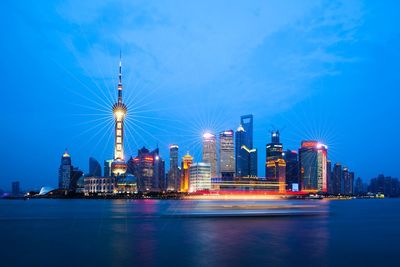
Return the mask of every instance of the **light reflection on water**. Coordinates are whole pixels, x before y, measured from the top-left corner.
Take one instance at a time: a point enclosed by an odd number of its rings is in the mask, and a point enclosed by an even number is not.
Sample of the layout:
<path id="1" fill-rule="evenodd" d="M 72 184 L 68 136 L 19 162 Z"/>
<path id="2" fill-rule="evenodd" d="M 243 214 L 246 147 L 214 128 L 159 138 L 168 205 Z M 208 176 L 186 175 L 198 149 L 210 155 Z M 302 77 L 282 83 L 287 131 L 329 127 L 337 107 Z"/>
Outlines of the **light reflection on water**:
<path id="1" fill-rule="evenodd" d="M 397 243 L 400 238 L 398 225 L 400 225 L 400 200 L 380 200 L 323 201 L 315 200 L 238 202 L 234 201 L 202 201 L 118 200 L 50 200 L 0 201 L 0 231 L 1 247 L 0 252 L 1 266 L 46 266 L 43 262 L 57 262 L 57 266 L 226 266 L 258 265 L 283 266 L 336 266 L 340 265 L 367 266 L 360 263 L 360 258 L 371 265 L 379 263 L 383 255 L 387 262 L 395 258 Z M 250 209 L 257 211 L 277 206 L 290 213 L 293 209 L 321 211 L 315 216 L 278 216 L 256 217 L 180 216 L 194 210 L 209 213 L 227 209 L 239 214 Z M 352 257 L 356 252 L 359 257 Z M 173 214 L 178 216 L 164 216 Z"/>

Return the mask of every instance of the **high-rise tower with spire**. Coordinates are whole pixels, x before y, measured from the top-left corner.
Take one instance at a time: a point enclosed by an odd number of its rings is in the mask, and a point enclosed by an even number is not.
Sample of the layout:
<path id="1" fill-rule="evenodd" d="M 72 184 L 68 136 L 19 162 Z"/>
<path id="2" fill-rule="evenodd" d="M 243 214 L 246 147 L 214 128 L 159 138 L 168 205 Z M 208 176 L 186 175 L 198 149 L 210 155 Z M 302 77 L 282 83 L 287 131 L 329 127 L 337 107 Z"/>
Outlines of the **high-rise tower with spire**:
<path id="1" fill-rule="evenodd" d="M 116 176 L 125 174 L 127 168 L 127 164 L 125 163 L 124 154 L 124 120 L 127 113 L 127 108 L 122 99 L 122 92 L 123 88 L 122 83 L 122 69 L 121 56 L 120 54 L 119 71 L 119 80 L 117 89 L 118 91 L 118 99 L 116 103 L 112 106 L 113 113 L 115 120 L 115 132 L 114 155 L 114 159 L 112 165 L 112 173 Z"/>

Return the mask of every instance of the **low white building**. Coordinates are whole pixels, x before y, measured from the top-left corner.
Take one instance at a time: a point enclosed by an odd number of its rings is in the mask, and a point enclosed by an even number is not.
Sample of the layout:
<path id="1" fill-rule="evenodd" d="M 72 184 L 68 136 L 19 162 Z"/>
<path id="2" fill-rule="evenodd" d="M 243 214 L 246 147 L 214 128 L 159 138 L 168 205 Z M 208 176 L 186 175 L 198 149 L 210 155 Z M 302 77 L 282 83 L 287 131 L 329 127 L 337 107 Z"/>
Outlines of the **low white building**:
<path id="1" fill-rule="evenodd" d="M 96 194 L 100 193 L 101 194 L 114 193 L 115 186 L 115 182 L 116 182 L 114 177 L 85 177 L 84 180 L 84 190 L 85 194 L 91 194 L 96 193 Z"/>
<path id="2" fill-rule="evenodd" d="M 200 163 L 195 163 L 190 166 L 189 173 L 189 192 L 194 192 L 202 190 L 210 190 L 211 188 L 211 165 L 208 163 L 198 162 Z"/>

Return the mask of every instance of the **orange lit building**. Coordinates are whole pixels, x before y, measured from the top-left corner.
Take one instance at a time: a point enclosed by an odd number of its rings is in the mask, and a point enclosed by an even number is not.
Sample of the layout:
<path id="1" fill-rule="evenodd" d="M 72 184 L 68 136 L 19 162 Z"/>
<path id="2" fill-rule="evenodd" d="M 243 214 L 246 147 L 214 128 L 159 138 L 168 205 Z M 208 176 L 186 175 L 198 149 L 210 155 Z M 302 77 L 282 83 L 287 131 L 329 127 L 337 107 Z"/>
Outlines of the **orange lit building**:
<path id="1" fill-rule="evenodd" d="M 182 164 L 181 173 L 182 171 L 181 178 L 181 184 L 180 191 L 183 192 L 187 192 L 189 191 L 189 187 L 190 167 L 193 162 L 193 158 L 188 152 L 182 159 Z"/>

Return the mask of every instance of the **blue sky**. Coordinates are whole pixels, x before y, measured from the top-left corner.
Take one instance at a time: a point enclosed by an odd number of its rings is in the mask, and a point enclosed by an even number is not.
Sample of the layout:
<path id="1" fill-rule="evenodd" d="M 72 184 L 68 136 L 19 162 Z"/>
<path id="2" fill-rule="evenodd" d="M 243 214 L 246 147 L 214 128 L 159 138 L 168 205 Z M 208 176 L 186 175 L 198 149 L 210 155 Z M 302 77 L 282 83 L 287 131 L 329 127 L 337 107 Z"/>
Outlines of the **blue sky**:
<path id="1" fill-rule="evenodd" d="M 189 150 L 200 161 L 200 135 L 207 130 L 216 132 L 237 127 L 240 115 L 251 113 L 255 116 L 255 145 L 259 150 L 259 174 L 264 176 L 265 144 L 270 141 L 269 131 L 276 128 L 281 129 L 281 138 L 285 148 L 297 149 L 303 139 L 316 139 L 328 144 L 330 160 L 346 165 L 367 181 L 380 173 L 400 177 L 397 153 L 400 149 L 398 138 L 400 134 L 398 99 L 400 95 L 399 89 L 400 36 L 397 1 L 113 1 L 10 1 L 2 2 L 0 10 L 1 35 L 0 50 L 1 95 L 0 188 L 9 189 L 11 180 L 20 180 L 24 189 L 56 184 L 59 161 L 64 149 L 68 148 L 74 165 L 86 171 L 90 155 L 102 161 L 113 157 L 111 103 L 115 101 L 119 53 L 122 49 L 124 96 L 129 106 L 126 137 L 126 155 L 131 156 L 142 145 L 153 148 L 158 145 L 164 158 L 168 159 L 168 144 L 179 143 L 182 154 Z"/>

